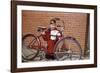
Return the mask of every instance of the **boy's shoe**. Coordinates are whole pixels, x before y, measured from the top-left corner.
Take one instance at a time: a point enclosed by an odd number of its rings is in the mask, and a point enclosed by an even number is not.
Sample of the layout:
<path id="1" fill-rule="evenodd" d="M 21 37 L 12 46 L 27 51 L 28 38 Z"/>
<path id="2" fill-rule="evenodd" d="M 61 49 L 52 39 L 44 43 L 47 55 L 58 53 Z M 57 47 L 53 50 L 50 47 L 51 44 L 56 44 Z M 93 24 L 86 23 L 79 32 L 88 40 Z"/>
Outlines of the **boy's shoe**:
<path id="1" fill-rule="evenodd" d="M 50 60 L 52 60 L 56 59 L 54 55 L 50 55 L 46 54 L 46 58 Z"/>

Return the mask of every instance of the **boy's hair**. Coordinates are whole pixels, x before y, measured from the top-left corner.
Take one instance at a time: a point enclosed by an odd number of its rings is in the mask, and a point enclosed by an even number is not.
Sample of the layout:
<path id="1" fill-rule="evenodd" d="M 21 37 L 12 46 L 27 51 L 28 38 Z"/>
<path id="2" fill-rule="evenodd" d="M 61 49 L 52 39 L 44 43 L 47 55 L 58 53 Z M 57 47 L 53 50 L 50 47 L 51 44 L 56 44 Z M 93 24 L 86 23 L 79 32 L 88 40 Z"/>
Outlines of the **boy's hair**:
<path id="1" fill-rule="evenodd" d="M 55 22 L 60 20 L 60 18 L 54 18 L 49 21 L 52 22 L 53 21 L 55 23 L 57 23 Z"/>
<path id="2" fill-rule="evenodd" d="M 56 18 L 52 18 L 50 21 L 50 23 L 51 25 L 53 21 L 56 25 L 57 20 L 58 21 L 61 21 L 62 23 L 61 27 L 62 25 L 65 30 L 65 28 L 64 21 L 59 18 L 55 17 Z"/>

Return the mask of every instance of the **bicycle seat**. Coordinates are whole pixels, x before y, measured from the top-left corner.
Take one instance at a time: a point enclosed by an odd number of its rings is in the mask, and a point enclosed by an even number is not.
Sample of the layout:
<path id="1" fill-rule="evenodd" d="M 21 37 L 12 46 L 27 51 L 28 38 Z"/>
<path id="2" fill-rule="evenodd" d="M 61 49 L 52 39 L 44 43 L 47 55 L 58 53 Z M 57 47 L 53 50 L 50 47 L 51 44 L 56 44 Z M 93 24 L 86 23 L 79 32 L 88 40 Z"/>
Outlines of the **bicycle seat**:
<path id="1" fill-rule="evenodd" d="M 46 30 L 46 27 L 40 26 L 36 27 L 38 28 L 37 31 L 42 31 Z"/>

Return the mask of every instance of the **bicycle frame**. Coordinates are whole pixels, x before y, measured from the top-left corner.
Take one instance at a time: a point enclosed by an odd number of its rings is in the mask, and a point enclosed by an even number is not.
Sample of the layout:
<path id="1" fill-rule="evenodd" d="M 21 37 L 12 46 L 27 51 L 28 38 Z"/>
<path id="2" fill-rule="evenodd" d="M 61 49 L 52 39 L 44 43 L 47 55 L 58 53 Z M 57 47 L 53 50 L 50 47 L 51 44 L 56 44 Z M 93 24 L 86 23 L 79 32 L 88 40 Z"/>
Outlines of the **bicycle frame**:
<path id="1" fill-rule="evenodd" d="M 46 49 L 41 43 L 40 37 L 42 37 L 42 35 L 38 35 L 40 36 L 35 36 L 37 41 L 39 42 L 39 45 L 34 47 L 38 47 L 39 50 L 42 50 L 46 52 Z M 32 43 L 34 41 L 33 39 Z"/>

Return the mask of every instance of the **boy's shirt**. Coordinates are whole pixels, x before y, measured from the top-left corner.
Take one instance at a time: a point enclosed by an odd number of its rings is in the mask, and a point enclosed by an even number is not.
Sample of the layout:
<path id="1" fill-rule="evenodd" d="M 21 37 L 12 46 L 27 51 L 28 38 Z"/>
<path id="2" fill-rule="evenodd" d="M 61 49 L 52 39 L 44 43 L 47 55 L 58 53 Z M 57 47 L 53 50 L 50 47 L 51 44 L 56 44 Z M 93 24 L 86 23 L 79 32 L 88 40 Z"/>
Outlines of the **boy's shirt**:
<path id="1" fill-rule="evenodd" d="M 50 35 L 51 35 L 50 39 L 53 40 L 57 40 L 57 37 L 60 37 L 61 35 L 60 31 L 59 31 L 55 29 L 56 30 L 51 30 Z"/>
<path id="2" fill-rule="evenodd" d="M 47 29 L 49 30 L 45 31 L 45 34 L 42 34 L 43 37 L 45 41 L 50 40 L 57 40 L 61 38 L 62 37 L 62 33 L 55 28 L 54 30 Z"/>

